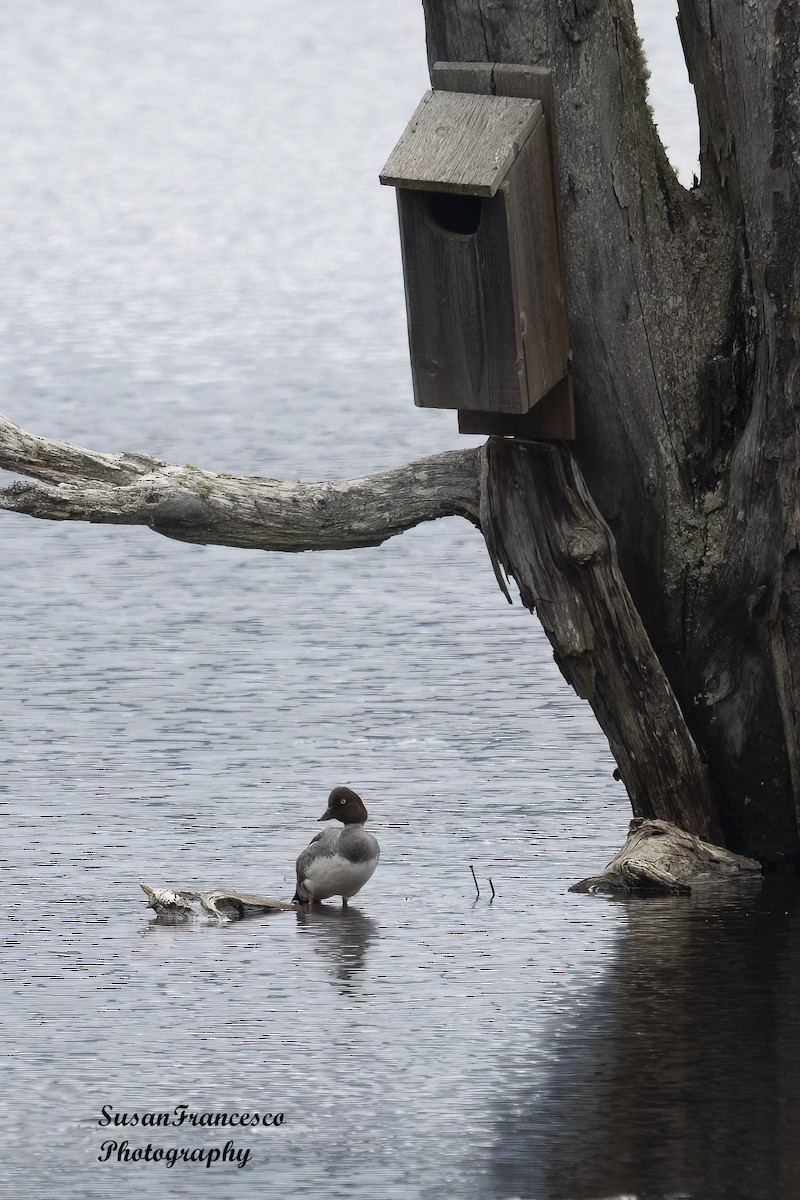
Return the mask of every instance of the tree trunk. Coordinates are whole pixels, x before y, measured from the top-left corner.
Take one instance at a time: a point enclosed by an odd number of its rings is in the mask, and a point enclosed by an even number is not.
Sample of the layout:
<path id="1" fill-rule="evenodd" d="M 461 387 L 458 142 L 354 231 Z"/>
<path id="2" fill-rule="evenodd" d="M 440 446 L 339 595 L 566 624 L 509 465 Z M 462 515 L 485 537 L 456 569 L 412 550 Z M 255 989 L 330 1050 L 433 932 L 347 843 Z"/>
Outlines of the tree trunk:
<path id="1" fill-rule="evenodd" d="M 800 152 L 800 9 L 783 1 L 681 0 L 680 28 L 701 122 L 701 184 L 687 192 L 678 182 L 661 146 L 646 101 L 646 70 L 629 0 L 424 0 L 430 61 L 526 62 L 553 70 L 578 431 L 574 452 L 593 498 L 615 537 L 622 574 L 708 770 L 713 803 L 728 847 L 770 861 L 797 860 L 800 853 L 800 553 L 798 337 L 800 333 L 800 223 L 797 219 Z"/>
<path id="2" fill-rule="evenodd" d="M 653 817 L 671 821 L 707 839 L 720 841 L 720 832 L 710 793 L 707 773 L 619 570 L 613 537 L 592 501 L 574 461 L 565 447 L 532 443 L 526 446 L 491 439 L 487 447 L 487 472 L 481 508 L 481 524 L 492 558 L 514 577 L 527 608 L 535 609 L 553 646 L 558 667 L 580 696 L 588 699 L 606 735 L 637 817 Z"/>

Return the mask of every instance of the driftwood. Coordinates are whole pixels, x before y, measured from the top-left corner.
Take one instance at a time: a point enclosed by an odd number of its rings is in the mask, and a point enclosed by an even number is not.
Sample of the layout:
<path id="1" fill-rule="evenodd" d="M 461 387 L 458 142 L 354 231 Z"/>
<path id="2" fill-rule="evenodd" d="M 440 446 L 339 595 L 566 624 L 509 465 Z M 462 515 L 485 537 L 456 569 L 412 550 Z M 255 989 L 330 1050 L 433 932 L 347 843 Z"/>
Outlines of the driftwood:
<path id="1" fill-rule="evenodd" d="M 568 889 L 578 893 L 613 893 L 651 895 L 689 895 L 694 885 L 751 881 L 761 878 L 761 866 L 759 862 L 712 845 L 666 821 L 636 818 L 631 822 L 626 843 L 600 875 L 587 878 Z M 221 889 L 205 892 L 180 891 L 164 888 L 153 889 L 142 883 L 148 904 L 156 912 L 159 923 L 182 924 L 202 916 L 223 923 L 279 911 L 302 911 L 302 906 L 266 896 Z"/>
<path id="2" fill-rule="evenodd" d="M 178 891 L 166 888 L 152 888 L 141 882 L 148 904 L 156 913 L 158 921 L 165 924 L 182 924 L 199 917 L 207 917 L 222 923 L 279 911 L 300 911 L 300 906 L 293 902 L 287 902 L 263 895 L 239 892 L 227 889 L 218 889 L 208 892 Z"/>
<path id="3" fill-rule="evenodd" d="M 691 893 L 692 886 L 699 883 L 730 882 L 760 877 L 761 867 L 757 861 L 726 851 L 684 831 L 665 821 L 634 819 L 630 824 L 628 840 L 600 876 L 590 877 L 571 887 L 569 891 L 589 893 L 611 892 L 685 895 Z"/>

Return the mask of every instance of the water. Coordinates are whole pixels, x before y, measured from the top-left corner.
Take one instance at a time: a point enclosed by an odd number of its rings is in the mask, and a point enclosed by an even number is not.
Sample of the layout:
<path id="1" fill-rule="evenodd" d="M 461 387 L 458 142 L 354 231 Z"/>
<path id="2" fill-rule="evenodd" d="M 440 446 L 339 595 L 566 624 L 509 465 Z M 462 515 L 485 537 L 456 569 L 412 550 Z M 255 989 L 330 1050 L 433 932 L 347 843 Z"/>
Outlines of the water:
<path id="1" fill-rule="evenodd" d="M 763 1198 L 797 1194 L 795 1063 L 798 962 L 796 898 L 777 889 L 627 905 L 567 894 L 569 883 L 599 870 L 623 840 L 629 812 L 602 734 L 558 674 L 537 621 L 498 593 L 479 535 L 456 519 L 417 529 L 377 550 L 287 557 L 182 545 L 137 529 L 54 526 L 4 515 L 0 806 L 4 819 L 4 1086 L 0 1095 L 1 1179 L 14 1197 L 362 1197 L 566 1200 L 617 1195 Z M 411 402 L 394 198 L 375 176 L 427 83 L 421 13 L 415 3 L 279 6 L 266 0 L 7 1 L 0 13 L 0 375 L 4 411 L 29 429 L 105 449 L 133 449 L 219 469 L 311 478 L 360 474 L 458 444 L 453 414 L 415 411 Z M 155 927 L 136 881 L 292 893 L 294 861 L 337 782 L 363 793 L 384 852 L 378 872 L 347 913 L 283 914 L 230 926 Z M 279 1128 L 108 1130 L 101 1114 L 163 1112 L 183 1103 L 196 1113 L 284 1112 Z M 103 1141 L 127 1137 L 130 1146 L 249 1148 L 247 1166 L 101 1161 Z M 675 156 L 692 163 L 692 129 Z"/>

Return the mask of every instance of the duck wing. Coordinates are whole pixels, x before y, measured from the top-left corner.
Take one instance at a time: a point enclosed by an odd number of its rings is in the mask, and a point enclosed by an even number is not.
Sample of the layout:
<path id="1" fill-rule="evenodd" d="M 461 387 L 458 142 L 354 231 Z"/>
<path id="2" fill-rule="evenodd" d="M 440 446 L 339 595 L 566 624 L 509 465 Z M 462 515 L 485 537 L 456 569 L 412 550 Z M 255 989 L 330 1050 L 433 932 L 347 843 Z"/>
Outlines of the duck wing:
<path id="1" fill-rule="evenodd" d="M 335 829 L 328 829 L 318 833 L 301 853 L 296 861 L 297 875 L 298 879 L 302 878 L 311 862 L 320 857 L 332 857 L 336 852 L 340 836 L 340 831 Z"/>

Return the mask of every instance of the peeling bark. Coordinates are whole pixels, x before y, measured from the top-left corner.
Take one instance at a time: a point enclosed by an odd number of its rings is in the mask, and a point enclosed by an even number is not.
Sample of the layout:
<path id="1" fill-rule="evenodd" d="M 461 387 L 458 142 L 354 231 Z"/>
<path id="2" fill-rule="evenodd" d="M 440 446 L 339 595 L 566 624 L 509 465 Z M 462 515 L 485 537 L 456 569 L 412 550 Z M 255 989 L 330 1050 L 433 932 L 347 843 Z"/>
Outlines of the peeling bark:
<path id="1" fill-rule="evenodd" d="M 164 924 L 184 924 L 201 916 L 223 924 L 248 917 L 283 911 L 302 912 L 301 905 L 258 894 L 244 893 L 222 888 L 207 892 L 181 891 L 165 888 L 152 888 L 141 882 L 141 887 L 147 898 L 147 905 L 155 911 L 158 922 Z"/>

